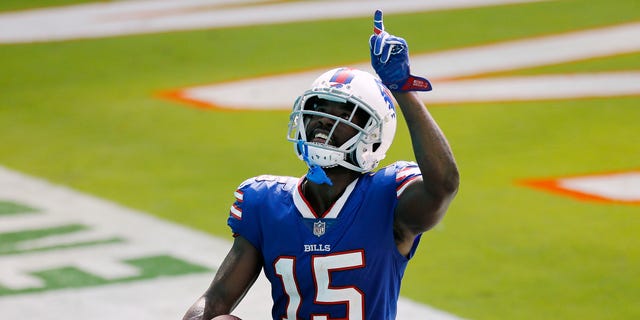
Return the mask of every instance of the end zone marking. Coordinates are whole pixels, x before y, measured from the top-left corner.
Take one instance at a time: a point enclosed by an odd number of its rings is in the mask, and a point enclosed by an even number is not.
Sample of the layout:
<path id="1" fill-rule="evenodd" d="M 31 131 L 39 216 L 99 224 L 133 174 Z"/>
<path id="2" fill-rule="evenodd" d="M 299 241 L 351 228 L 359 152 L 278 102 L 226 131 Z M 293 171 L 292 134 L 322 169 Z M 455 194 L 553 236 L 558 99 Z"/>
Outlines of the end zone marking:
<path id="1" fill-rule="evenodd" d="M 635 171 L 597 174 L 578 176 L 525 180 L 520 182 L 522 185 L 570 197 L 584 201 L 595 201 L 605 203 L 640 205 L 640 170 L 634 170 Z"/>

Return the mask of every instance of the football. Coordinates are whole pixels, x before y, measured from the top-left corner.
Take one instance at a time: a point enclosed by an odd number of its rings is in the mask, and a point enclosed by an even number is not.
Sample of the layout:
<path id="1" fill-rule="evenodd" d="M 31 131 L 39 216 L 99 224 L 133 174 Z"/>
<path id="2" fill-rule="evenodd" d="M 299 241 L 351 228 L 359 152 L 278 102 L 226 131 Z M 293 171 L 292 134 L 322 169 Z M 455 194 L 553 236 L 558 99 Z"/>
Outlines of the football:
<path id="1" fill-rule="evenodd" d="M 242 320 L 242 319 L 233 315 L 220 315 L 215 317 L 211 320 Z"/>

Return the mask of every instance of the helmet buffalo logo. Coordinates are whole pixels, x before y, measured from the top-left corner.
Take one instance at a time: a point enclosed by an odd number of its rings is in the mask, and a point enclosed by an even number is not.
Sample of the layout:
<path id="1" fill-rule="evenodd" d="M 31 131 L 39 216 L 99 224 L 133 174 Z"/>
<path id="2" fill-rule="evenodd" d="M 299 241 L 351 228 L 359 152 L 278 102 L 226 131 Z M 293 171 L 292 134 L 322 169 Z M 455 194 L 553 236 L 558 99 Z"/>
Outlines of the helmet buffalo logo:
<path id="1" fill-rule="evenodd" d="M 391 97 L 391 93 L 389 90 L 380 80 L 376 79 L 376 83 L 377 83 L 380 90 L 380 93 L 384 100 L 387 104 L 390 110 L 395 110 L 395 109 L 392 98 Z"/>

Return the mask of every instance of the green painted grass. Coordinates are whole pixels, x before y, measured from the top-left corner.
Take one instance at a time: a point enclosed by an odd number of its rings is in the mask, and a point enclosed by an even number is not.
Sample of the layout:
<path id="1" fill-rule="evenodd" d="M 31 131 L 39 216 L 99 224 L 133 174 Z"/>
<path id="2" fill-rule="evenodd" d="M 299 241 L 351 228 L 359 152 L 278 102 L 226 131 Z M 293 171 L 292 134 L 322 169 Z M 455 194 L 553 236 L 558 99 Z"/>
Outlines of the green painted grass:
<path id="1" fill-rule="evenodd" d="M 60 226 L 17 231 L 0 233 L 0 256 L 5 255 L 21 254 L 57 250 L 70 248 L 87 247 L 105 244 L 122 243 L 126 241 L 123 238 L 115 237 L 85 241 L 79 241 L 70 243 L 54 245 L 45 245 L 47 244 L 25 246 L 25 242 L 42 239 L 52 236 L 68 235 L 88 230 L 88 226 L 77 224 L 69 224 Z"/>
<path id="2" fill-rule="evenodd" d="M 0 217 L 3 216 L 13 215 L 28 214 L 38 212 L 38 210 L 22 204 L 11 201 L 0 200 Z"/>
<path id="3" fill-rule="evenodd" d="M 204 111 L 154 97 L 161 90 L 212 82 L 366 61 L 370 18 L 182 32 L 29 45 L 0 45 L 0 120 L 1 164 L 217 235 L 229 236 L 226 220 L 235 187 L 247 177 L 265 173 L 301 176 L 306 171 L 285 139 L 288 111 L 226 112 Z M 402 294 L 470 319 L 631 319 L 640 317 L 640 307 L 635 301 L 640 294 L 639 207 L 582 202 L 526 188 L 516 183 L 519 179 L 595 173 L 638 168 L 640 97 L 440 106 L 430 109 L 449 138 L 462 173 L 461 190 L 441 226 L 427 234 L 414 261 L 410 265 Z M 413 53 L 435 51 L 638 20 L 638 1 L 554 1 L 550 2 L 442 12 L 385 16 L 386 27 L 408 39 Z M 515 72 L 539 73 L 638 70 L 637 53 Z M 402 125 L 385 163 L 412 157 L 407 131 Z"/>
<path id="4" fill-rule="evenodd" d="M 33 275 L 43 281 L 43 286 L 18 289 L 13 289 L 0 286 L 0 296 L 33 293 L 59 289 L 84 288 L 95 286 L 103 286 L 113 284 L 124 283 L 142 280 L 153 279 L 161 277 L 185 275 L 195 273 L 215 273 L 215 271 L 203 266 L 193 264 L 171 256 L 165 255 L 158 255 L 126 260 L 124 262 L 136 268 L 138 272 L 138 275 L 113 279 L 106 279 L 86 272 L 76 267 L 62 267 L 36 271 L 32 272 Z"/>

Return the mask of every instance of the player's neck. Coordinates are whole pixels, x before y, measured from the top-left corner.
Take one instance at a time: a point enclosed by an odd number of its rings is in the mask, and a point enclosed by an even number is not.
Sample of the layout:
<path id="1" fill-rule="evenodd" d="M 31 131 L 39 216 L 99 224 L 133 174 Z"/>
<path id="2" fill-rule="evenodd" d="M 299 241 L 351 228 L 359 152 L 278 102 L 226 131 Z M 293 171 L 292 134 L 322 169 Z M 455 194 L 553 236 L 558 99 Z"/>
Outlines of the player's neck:
<path id="1" fill-rule="evenodd" d="M 331 186 L 327 184 L 317 184 L 305 179 L 305 180 L 302 186 L 302 190 L 306 200 L 307 200 L 316 213 L 321 214 L 330 208 L 344 192 L 347 186 L 361 175 L 360 173 L 340 167 L 334 167 L 336 168 L 325 169 L 325 171 L 332 182 Z"/>

